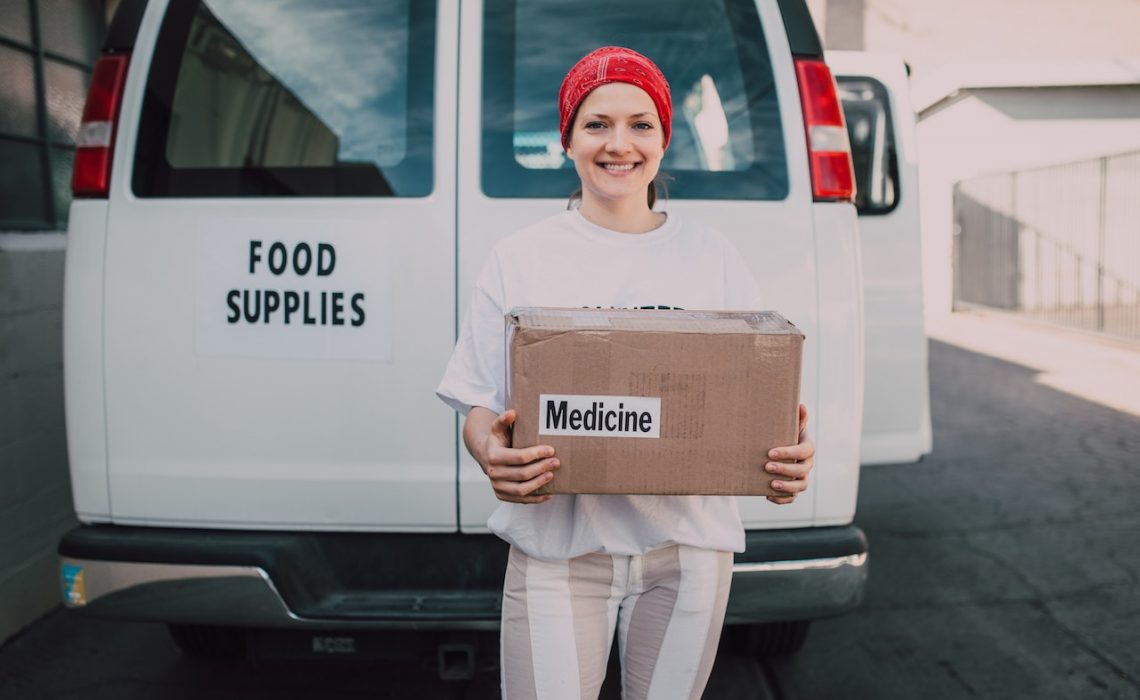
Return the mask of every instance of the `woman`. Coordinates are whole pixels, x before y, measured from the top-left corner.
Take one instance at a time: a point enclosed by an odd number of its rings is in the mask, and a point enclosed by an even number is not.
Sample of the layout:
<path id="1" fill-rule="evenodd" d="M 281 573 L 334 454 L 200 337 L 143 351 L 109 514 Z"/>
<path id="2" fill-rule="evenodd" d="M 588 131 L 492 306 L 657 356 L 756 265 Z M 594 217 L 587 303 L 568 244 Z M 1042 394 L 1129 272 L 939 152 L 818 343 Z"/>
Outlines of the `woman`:
<path id="1" fill-rule="evenodd" d="M 672 104 L 666 79 L 649 59 L 625 47 L 604 47 L 585 56 L 566 75 L 559 94 L 561 141 L 581 180 L 581 204 L 505 238 L 494 250 L 479 279 L 453 355 L 437 393 L 465 415 L 464 443 L 487 475 L 501 504 L 487 525 L 511 545 L 502 612 L 502 680 L 505 699 L 596 697 L 604 677 L 611 640 L 617 627 L 625 698 L 697 698 L 708 680 L 724 617 L 734 551 L 744 551 L 744 532 L 733 496 L 534 495 L 560 465 L 551 446 L 510 447 L 515 411 L 504 411 L 503 315 L 514 306 L 727 309 L 762 309 L 758 287 L 739 254 L 720 233 L 653 209 L 656 175 L 670 139 Z M 800 405 L 800 444 L 772 450 L 770 458 L 799 462 L 757 465 L 773 475 L 774 503 L 791 503 L 805 488 L 815 448 L 805 435 L 806 410 Z"/>

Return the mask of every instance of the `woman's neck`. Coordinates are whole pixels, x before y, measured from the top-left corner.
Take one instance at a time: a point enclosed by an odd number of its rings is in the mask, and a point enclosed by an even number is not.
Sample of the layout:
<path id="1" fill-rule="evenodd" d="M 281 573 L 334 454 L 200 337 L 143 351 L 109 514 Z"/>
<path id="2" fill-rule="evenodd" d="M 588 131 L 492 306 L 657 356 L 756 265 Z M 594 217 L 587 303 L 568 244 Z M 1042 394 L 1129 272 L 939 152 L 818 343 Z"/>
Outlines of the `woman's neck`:
<path id="1" fill-rule="evenodd" d="M 666 218 L 664 214 L 652 211 L 644 198 L 637 200 L 600 200 L 590 196 L 585 190 L 579 210 L 583 217 L 592 223 L 607 229 L 624 233 L 636 234 L 649 232 L 661 226 Z"/>

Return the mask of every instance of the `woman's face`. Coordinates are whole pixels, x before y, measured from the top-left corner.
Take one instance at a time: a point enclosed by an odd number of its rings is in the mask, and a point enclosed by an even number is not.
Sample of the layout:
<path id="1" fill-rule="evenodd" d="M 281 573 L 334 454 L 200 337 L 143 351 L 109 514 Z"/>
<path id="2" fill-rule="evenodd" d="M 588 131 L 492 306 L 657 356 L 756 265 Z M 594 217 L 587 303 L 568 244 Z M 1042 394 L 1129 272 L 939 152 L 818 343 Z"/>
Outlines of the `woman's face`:
<path id="1" fill-rule="evenodd" d="M 664 135 L 654 102 L 644 90 L 627 83 L 615 82 L 603 85 L 590 92 L 579 107 L 571 132 L 567 154 L 573 161 L 582 183 L 583 194 L 609 200 L 637 199 L 644 203 L 648 186 L 657 174 L 664 151 L 663 145 Z"/>

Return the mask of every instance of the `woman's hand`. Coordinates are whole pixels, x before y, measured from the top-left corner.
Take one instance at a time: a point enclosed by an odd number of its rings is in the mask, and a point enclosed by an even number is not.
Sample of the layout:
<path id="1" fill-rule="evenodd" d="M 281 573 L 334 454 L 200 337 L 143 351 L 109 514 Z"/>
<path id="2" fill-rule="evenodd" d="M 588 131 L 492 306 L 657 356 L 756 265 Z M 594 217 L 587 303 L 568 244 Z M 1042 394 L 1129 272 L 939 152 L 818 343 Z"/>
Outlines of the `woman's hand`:
<path id="1" fill-rule="evenodd" d="M 769 457 L 774 460 L 794 460 L 795 463 L 769 462 L 765 465 L 765 470 L 772 475 L 779 477 L 771 482 L 771 488 L 779 493 L 768 497 L 768 501 L 778 504 L 788 504 L 794 502 L 795 496 L 807 490 L 807 477 L 814 464 L 815 445 L 807 436 L 806 432 L 808 419 L 807 408 L 801 403 L 799 409 L 799 434 L 798 445 L 774 448 L 769 453 Z"/>
<path id="2" fill-rule="evenodd" d="M 497 415 L 491 410 L 481 407 L 473 407 L 467 417 L 463 432 L 465 444 L 490 480 L 497 498 L 504 501 L 529 504 L 543 503 L 551 499 L 553 495 L 532 495 L 534 491 L 550 481 L 559 463 L 551 446 L 542 445 L 521 449 L 511 448 L 511 432 L 517 413 L 511 409 Z"/>

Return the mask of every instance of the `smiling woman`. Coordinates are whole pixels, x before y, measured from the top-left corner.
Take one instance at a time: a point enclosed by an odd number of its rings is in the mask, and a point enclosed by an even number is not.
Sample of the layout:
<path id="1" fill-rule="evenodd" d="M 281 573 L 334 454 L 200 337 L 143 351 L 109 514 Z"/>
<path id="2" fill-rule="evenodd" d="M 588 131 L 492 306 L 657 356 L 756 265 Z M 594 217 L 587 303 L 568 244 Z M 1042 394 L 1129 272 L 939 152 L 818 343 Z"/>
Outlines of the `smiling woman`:
<path id="1" fill-rule="evenodd" d="M 709 677 L 726 611 L 734 551 L 744 551 L 744 530 L 735 497 L 710 495 L 540 494 L 561 464 L 553 446 L 514 443 L 515 410 L 506 410 L 503 317 L 514 307 L 763 309 L 757 285 L 741 256 L 721 233 L 676 214 L 653 210 L 653 182 L 674 136 L 671 90 L 664 74 L 649 58 L 626 47 L 605 46 L 582 57 L 563 78 L 557 105 L 560 143 L 580 182 L 580 206 L 547 218 L 499 241 L 480 275 L 454 351 L 437 392 L 446 403 L 466 414 L 462 437 L 502 503 L 487 523 L 490 530 L 511 544 L 502 605 L 502 676 L 505 699 L 597 697 L 617 629 L 625 697 L 699 697 Z M 653 416 L 623 401 L 575 403 L 554 395 L 546 420 L 614 432 L 653 432 Z M 790 503 L 805 487 L 815 448 L 805 436 L 806 416 L 801 407 L 800 444 L 780 447 L 768 456 L 800 463 L 767 464 L 776 503 Z M 597 368 L 583 362 L 574 372 L 597 372 Z M 620 458 L 606 464 L 606 469 L 622 469 Z"/>

